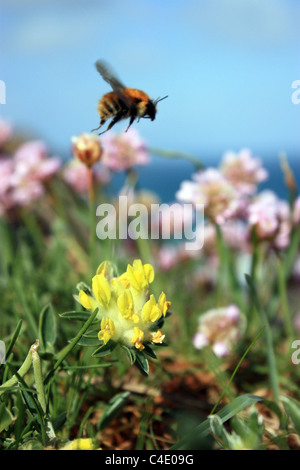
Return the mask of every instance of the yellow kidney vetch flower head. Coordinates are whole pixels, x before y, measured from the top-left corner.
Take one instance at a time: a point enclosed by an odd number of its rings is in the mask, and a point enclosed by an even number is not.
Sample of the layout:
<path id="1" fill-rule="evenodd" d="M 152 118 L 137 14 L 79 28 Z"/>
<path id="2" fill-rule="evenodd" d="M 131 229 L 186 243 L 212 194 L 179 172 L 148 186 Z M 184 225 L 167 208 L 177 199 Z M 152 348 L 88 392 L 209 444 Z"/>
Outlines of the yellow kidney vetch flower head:
<path id="1" fill-rule="evenodd" d="M 100 323 L 100 329 L 97 335 L 98 339 L 103 343 L 101 347 L 97 349 L 94 355 L 103 355 L 106 345 L 111 345 L 107 349 L 110 353 L 112 345 L 120 344 L 127 352 L 132 362 L 137 365 L 146 364 L 145 359 L 140 357 L 141 353 L 156 357 L 151 348 L 154 345 L 162 345 L 165 337 L 161 330 L 164 320 L 171 305 L 163 291 L 157 299 L 150 292 L 150 285 L 154 280 L 154 270 L 151 264 L 143 264 L 141 260 L 134 260 L 132 265 L 128 264 L 126 271 L 119 276 L 115 276 L 115 270 L 112 264 L 106 261 L 101 264 L 92 280 L 92 289 L 81 287 L 77 299 L 84 309 L 92 312 L 98 308 L 97 319 Z M 147 372 L 144 367 L 143 372 Z"/>
<path id="2" fill-rule="evenodd" d="M 94 444 L 96 443 L 90 438 L 80 438 L 72 441 L 69 441 L 65 443 L 59 447 L 59 450 L 103 450 Z"/>

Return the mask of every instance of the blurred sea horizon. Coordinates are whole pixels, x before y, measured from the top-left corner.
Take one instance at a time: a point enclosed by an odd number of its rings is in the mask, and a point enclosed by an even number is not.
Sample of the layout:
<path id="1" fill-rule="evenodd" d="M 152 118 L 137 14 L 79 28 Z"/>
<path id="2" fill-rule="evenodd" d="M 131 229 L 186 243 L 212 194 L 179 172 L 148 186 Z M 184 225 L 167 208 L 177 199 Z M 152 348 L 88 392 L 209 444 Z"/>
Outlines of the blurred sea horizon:
<path id="1" fill-rule="evenodd" d="M 136 171 L 139 177 L 139 186 L 145 190 L 153 192 L 157 195 L 161 203 L 170 203 L 176 201 L 175 194 L 179 189 L 182 181 L 190 179 L 193 173 L 198 171 L 192 163 L 183 159 L 172 160 L 171 158 L 165 158 L 152 155 L 149 165 L 136 167 Z M 267 190 L 271 190 L 275 192 L 280 199 L 288 199 L 288 190 L 285 184 L 279 155 L 272 158 L 261 159 L 262 164 L 269 174 L 267 180 L 259 185 L 258 191 Z M 300 175 L 300 163 L 299 158 L 295 155 L 291 156 L 287 155 L 289 164 L 294 174 L 296 183 L 299 183 L 297 176 Z M 126 176 L 123 172 L 114 175 L 111 186 L 111 190 L 114 194 L 120 189 L 125 182 Z M 203 160 L 199 159 L 205 168 L 210 167 L 217 168 L 221 162 L 222 156 L 211 156 Z"/>

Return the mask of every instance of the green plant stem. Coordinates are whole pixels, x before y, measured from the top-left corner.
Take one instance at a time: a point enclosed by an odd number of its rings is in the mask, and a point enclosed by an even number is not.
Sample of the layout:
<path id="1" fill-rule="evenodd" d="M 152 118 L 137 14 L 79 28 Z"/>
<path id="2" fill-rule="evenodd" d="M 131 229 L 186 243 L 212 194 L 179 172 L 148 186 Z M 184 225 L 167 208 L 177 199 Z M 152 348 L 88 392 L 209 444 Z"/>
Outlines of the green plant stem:
<path id="1" fill-rule="evenodd" d="M 232 281 L 230 270 L 229 261 L 229 255 L 228 250 L 224 242 L 222 231 L 220 226 L 216 222 L 215 226 L 217 247 L 219 259 L 219 266 L 217 286 L 217 298 L 219 302 L 221 295 L 227 292 L 230 285 Z"/>
<path id="2" fill-rule="evenodd" d="M 39 342 L 38 339 L 32 347 L 32 363 L 34 372 L 35 382 L 37 393 L 37 397 L 43 411 L 46 413 L 46 400 L 44 390 L 42 375 L 40 359 L 38 352 Z"/>
<path id="3" fill-rule="evenodd" d="M 254 339 L 248 347 L 238 363 L 228 382 L 228 383 L 224 389 L 215 405 L 210 413 L 210 415 L 214 414 L 215 411 L 233 380 L 241 364 L 248 353 L 252 347 L 256 342 L 261 335 L 265 328 L 264 326 L 255 337 Z"/>
<path id="4" fill-rule="evenodd" d="M 286 285 L 287 280 L 286 279 L 285 268 L 284 261 L 278 257 L 277 262 L 278 285 L 282 310 L 284 318 L 284 322 L 285 330 L 287 337 L 292 341 L 294 337 L 294 330 L 291 316 L 290 312 L 288 299 Z"/>
<path id="5" fill-rule="evenodd" d="M 154 155 L 169 159 L 181 159 L 186 161 L 190 163 L 194 166 L 196 170 L 204 169 L 204 165 L 199 158 L 194 155 L 183 152 L 167 149 L 163 149 L 151 147 L 148 148 L 149 152 Z"/>
<path id="6" fill-rule="evenodd" d="M 37 398 L 46 417 L 46 432 L 48 437 L 50 441 L 56 440 L 56 436 L 52 424 L 50 420 L 47 416 L 47 407 L 42 374 L 41 363 L 38 353 L 39 342 L 38 339 L 32 347 L 32 362 L 34 374 L 37 393 Z"/>
<path id="7" fill-rule="evenodd" d="M 95 194 L 94 179 L 93 170 L 92 166 L 87 167 L 88 183 L 89 208 L 90 214 L 90 228 L 89 226 L 90 234 L 90 260 L 91 270 L 93 274 L 96 269 L 96 258 L 95 254 L 96 240 L 96 220 L 95 203 L 96 197 L 95 199 Z"/>
<path id="8" fill-rule="evenodd" d="M 252 228 L 251 236 L 251 240 L 253 249 L 251 265 L 251 277 L 254 283 L 256 283 L 257 271 L 258 264 L 259 258 L 259 246 L 257 240 L 257 239 L 254 228 Z"/>
<path id="9" fill-rule="evenodd" d="M 252 279 L 249 275 L 245 275 L 250 292 L 250 293 L 253 304 L 257 311 L 260 319 L 265 327 L 265 331 L 267 351 L 267 356 L 269 368 L 269 372 L 270 382 L 273 390 L 275 401 L 279 404 L 279 384 L 277 368 L 276 360 L 273 345 L 272 330 L 266 313 L 264 308 L 261 304 L 254 284 Z"/>
<path id="10" fill-rule="evenodd" d="M 27 374 L 31 367 L 32 363 L 32 351 L 35 346 L 35 342 L 30 348 L 26 358 L 21 366 L 18 370 L 17 372 L 18 376 L 22 377 L 22 378 Z M 0 391 L 0 396 L 5 392 L 4 388 L 6 389 L 12 387 L 18 383 L 18 380 L 17 375 L 13 375 L 11 378 L 1 385 Z M 1 389 L 2 387 L 3 389 L 2 391 Z"/>
<path id="11" fill-rule="evenodd" d="M 84 324 L 70 344 L 65 347 L 61 352 L 59 358 L 55 364 L 52 369 L 48 374 L 45 380 L 45 383 L 48 383 L 50 379 L 61 364 L 65 359 L 70 352 L 71 352 L 83 335 L 87 330 L 94 320 L 95 319 L 98 312 L 97 308 L 91 315 L 87 321 Z"/>

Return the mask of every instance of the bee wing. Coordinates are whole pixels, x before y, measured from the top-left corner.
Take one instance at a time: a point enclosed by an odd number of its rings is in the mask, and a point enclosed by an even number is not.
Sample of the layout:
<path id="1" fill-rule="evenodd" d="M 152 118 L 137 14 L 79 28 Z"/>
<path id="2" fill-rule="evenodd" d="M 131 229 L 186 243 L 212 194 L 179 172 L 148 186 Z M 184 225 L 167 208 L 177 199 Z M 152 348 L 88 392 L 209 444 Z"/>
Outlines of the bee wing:
<path id="1" fill-rule="evenodd" d="M 98 60 L 95 64 L 96 68 L 104 80 L 108 83 L 109 83 L 113 90 L 116 92 L 120 91 L 126 87 L 123 84 L 110 69 L 109 65 L 103 61 L 102 60 Z"/>
<path id="2" fill-rule="evenodd" d="M 97 70 L 105 81 L 109 84 L 122 102 L 130 109 L 132 109 L 132 102 L 125 97 L 123 92 L 126 88 L 124 84 L 119 80 L 106 62 L 102 60 L 98 60 L 95 64 Z"/>

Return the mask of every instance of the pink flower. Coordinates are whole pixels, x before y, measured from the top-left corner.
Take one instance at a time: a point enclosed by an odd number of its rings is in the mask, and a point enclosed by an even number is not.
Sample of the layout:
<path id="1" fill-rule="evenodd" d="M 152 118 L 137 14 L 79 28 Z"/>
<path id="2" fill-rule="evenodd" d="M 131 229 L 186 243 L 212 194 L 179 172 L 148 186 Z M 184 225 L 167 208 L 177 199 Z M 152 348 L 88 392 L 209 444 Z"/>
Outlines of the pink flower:
<path id="1" fill-rule="evenodd" d="M 55 157 L 48 158 L 45 145 L 39 141 L 32 141 L 21 145 L 12 157 L 0 160 L 0 211 L 2 215 L 18 206 L 26 206 L 43 195 L 45 191 L 44 183 L 59 170 L 61 164 L 59 159 Z"/>
<path id="2" fill-rule="evenodd" d="M 268 240 L 274 248 L 281 249 L 285 249 L 289 244 L 291 228 L 291 216 L 289 206 L 287 202 L 277 198 L 276 194 L 271 191 L 266 190 L 261 193 L 249 204 L 248 211 L 248 220 L 250 227 L 254 227 L 256 235 L 260 240 Z"/>
<path id="3" fill-rule="evenodd" d="M 22 144 L 17 150 L 14 156 L 15 165 L 14 172 L 14 176 L 16 180 L 21 179 L 28 178 L 31 180 L 35 180 L 44 181 L 54 175 L 59 169 L 61 165 L 61 162 L 59 158 L 55 157 L 48 158 L 47 149 L 44 143 L 40 141 L 29 141 L 29 142 Z"/>
<path id="4" fill-rule="evenodd" d="M 130 129 L 125 133 L 118 135 L 112 133 L 104 135 L 102 139 L 103 150 L 102 162 L 110 169 L 114 171 L 120 171 L 129 169 L 136 165 L 145 165 L 149 163 L 149 155 L 144 141 L 139 136 L 136 130 Z"/>
<path id="5" fill-rule="evenodd" d="M 74 191 L 80 194 L 86 194 L 88 191 L 88 169 L 86 165 L 80 161 L 76 159 L 72 159 L 63 169 L 62 176 L 66 183 L 71 186 Z M 99 183 L 100 185 L 104 185 L 108 183 L 110 179 L 110 174 L 108 169 L 99 163 L 98 163 L 93 166 L 93 172 L 96 183 Z"/>
<path id="6" fill-rule="evenodd" d="M 263 168 L 260 160 L 252 156 L 250 150 L 246 149 L 242 149 L 238 154 L 231 151 L 225 153 L 222 161 L 220 170 L 227 179 L 231 182 L 234 187 L 236 187 L 240 194 L 247 195 L 251 195 L 255 193 L 258 184 L 267 179 L 268 175 L 267 171 Z"/>
<path id="7" fill-rule="evenodd" d="M 233 250 L 237 250 L 241 252 L 249 251 L 248 233 L 248 229 L 246 224 L 240 220 L 236 219 L 228 219 L 221 227 L 222 235 L 226 244 Z M 207 254 L 213 254 L 217 253 L 217 237 L 216 230 L 215 226 L 211 223 L 207 223 L 204 227 L 204 249 Z"/>
<path id="8" fill-rule="evenodd" d="M 77 158 L 83 163 L 89 167 L 93 165 L 98 162 L 101 158 L 102 154 L 102 148 L 99 137 L 94 134 L 88 133 L 83 133 L 78 136 L 73 136 L 71 140 L 72 140 L 73 148 L 72 146 L 73 155 Z"/>
<path id="9" fill-rule="evenodd" d="M 198 322 L 198 329 L 193 339 L 193 343 L 196 349 L 201 349 L 209 344 L 217 356 L 221 357 L 228 355 L 238 339 L 240 338 L 244 329 L 244 319 L 239 309 L 236 305 L 230 305 L 227 307 L 219 308 L 210 310 L 200 316 Z"/>
<path id="10" fill-rule="evenodd" d="M 238 195 L 235 189 L 229 181 L 217 170 L 213 168 L 209 168 L 193 175 L 192 177 L 193 181 L 184 181 L 176 194 L 176 198 L 182 202 L 189 202 L 195 204 L 203 204 L 205 215 L 211 220 L 219 224 L 223 224 L 225 220 L 235 215 L 239 207 Z"/>

